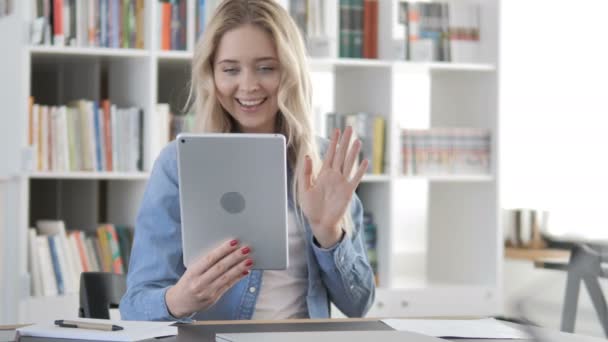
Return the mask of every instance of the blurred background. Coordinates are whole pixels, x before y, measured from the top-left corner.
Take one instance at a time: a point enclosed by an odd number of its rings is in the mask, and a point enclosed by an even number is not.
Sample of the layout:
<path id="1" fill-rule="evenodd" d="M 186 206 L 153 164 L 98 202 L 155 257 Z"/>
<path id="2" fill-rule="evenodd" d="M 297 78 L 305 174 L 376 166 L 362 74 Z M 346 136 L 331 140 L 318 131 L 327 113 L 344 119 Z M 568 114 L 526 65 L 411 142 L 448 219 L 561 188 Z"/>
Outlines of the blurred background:
<path id="1" fill-rule="evenodd" d="M 607 1 L 489 0 L 406 1 L 392 0 L 281 0 L 299 27 L 306 42 L 313 85 L 313 112 L 317 134 L 324 137 L 331 128 L 352 125 L 365 145 L 360 158 L 369 158 L 372 166 L 357 191 L 366 209 L 363 226 L 370 261 L 375 269 L 378 291 L 370 316 L 484 315 L 525 318 L 550 328 L 560 329 L 566 291 L 566 268 L 572 247 L 583 242 L 601 246 L 608 237 L 604 206 L 608 186 L 606 153 L 608 48 L 604 42 Z M 193 114 L 188 105 L 190 66 L 195 44 L 220 0 L 0 0 L 0 158 L 0 323 L 32 322 L 77 314 L 79 273 L 96 270 L 127 274 L 136 213 L 156 155 L 179 132 L 192 130 Z M 585 287 L 581 287 L 575 332 L 604 337 L 601 324 Z"/>

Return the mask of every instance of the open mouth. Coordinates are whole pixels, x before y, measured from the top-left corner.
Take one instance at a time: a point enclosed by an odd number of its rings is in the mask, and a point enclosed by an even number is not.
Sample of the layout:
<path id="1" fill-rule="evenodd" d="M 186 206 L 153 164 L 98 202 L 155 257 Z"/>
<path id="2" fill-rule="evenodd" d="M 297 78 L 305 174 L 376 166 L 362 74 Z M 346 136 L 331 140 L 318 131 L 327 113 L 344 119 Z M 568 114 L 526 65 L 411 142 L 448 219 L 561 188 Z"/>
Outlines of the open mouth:
<path id="1" fill-rule="evenodd" d="M 236 98 L 236 101 L 242 106 L 246 108 L 254 108 L 261 105 L 262 104 L 267 100 L 267 97 L 263 97 L 265 98 L 255 99 L 250 100 L 240 99 Z"/>

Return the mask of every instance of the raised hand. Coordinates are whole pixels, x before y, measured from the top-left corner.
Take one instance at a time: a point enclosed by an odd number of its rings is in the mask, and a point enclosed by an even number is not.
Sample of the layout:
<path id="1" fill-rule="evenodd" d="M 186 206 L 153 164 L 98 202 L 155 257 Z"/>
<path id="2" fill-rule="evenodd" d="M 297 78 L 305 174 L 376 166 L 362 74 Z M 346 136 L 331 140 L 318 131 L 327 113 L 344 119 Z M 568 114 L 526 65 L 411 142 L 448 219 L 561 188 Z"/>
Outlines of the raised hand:
<path id="1" fill-rule="evenodd" d="M 249 247 L 240 247 L 237 240 L 233 240 L 224 243 L 206 255 L 201 257 L 192 264 L 188 268 L 179 280 L 176 285 L 167 290 L 165 299 L 170 313 L 177 318 L 185 317 L 195 312 L 205 310 L 212 306 L 224 293 L 245 276 L 249 274 L 249 270 L 253 264 L 252 259 L 248 258 L 250 251 Z"/>
<path id="2" fill-rule="evenodd" d="M 340 137 L 340 129 L 334 130 L 329 147 L 327 151 L 318 175 L 313 175 L 313 167 L 311 158 L 306 156 L 305 163 L 300 172 L 301 181 L 299 183 L 299 200 L 301 208 L 311 226 L 314 236 L 322 247 L 327 248 L 338 242 L 342 235 L 342 229 L 340 222 L 348 207 L 354 191 L 360 182 L 368 166 L 368 160 L 362 160 L 355 173 L 351 178 L 352 171 L 361 147 L 361 141 L 357 140 L 349 147 L 353 131 L 349 125 Z"/>

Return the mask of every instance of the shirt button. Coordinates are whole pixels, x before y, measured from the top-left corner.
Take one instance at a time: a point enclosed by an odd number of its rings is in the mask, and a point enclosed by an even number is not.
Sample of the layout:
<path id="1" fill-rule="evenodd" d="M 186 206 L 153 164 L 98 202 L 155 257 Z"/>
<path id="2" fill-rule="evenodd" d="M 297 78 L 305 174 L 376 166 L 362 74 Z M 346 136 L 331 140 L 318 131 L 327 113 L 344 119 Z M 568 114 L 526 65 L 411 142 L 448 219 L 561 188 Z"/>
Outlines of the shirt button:
<path id="1" fill-rule="evenodd" d="M 344 257 L 343 255 L 340 259 L 340 262 L 343 263 L 344 261 Z"/>
<path id="2" fill-rule="evenodd" d="M 254 293 L 256 290 L 256 288 L 254 287 L 250 287 L 249 290 L 250 293 Z"/>

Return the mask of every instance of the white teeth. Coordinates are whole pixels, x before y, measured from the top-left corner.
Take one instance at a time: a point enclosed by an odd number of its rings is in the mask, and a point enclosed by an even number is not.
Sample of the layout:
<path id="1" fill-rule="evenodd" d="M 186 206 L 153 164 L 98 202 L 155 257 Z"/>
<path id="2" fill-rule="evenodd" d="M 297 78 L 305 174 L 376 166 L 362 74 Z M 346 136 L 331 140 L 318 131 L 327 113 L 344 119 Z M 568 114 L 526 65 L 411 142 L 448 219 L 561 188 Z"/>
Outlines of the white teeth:
<path id="1" fill-rule="evenodd" d="M 265 99 L 254 100 L 250 100 L 252 101 L 238 99 L 238 102 L 243 105 L 246 106 L 255 106 L 261 104 L 264 100 Z"/>

